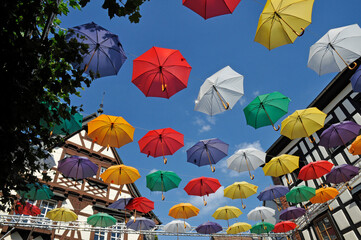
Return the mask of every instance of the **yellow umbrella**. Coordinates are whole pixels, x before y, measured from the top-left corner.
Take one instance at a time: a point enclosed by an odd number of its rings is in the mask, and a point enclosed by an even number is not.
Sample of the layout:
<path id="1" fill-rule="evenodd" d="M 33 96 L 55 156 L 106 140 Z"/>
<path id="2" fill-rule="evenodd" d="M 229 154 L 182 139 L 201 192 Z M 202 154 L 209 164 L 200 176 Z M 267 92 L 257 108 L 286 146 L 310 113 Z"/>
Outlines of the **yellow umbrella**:
<path id="1" fill-rule="evenodd" d="M 128 143 L 133 141 L 134 129 L 130 124 L 121 117 L 114 116 L 102 114 L 88 123 L 88 136 L 96 142 L 101 145 L 107 147 L 116 147 L 118 148 Z"/>
<path id="2" fill-rule="evenodd" d="M 238 222 L 228 227 L 227 232 L 227 234 L 236 234 L 238 233 L 247 231 L 251 229 L 253 227 L 249 224 L 244 222 Z"/>
<path id="3" fill-rule="evenodd" d="M 302 36 L 306 27 L 311 23 L 312 11 L 314 0 L 290 0 L 286 1 L 280 0 L 268 0 L 260 16 L 255 37 L 255 41 L 260 43 L 270 50 L 283 45 L 293 43 L 297 37 Z M 301 30 L 301 34 L 297 32 Z"/>
<path id="4" fill-rule="evenodd" d="M 174 205 L 174 206 L 170 208 L 169 213 L 168 215 L 176 219 L 187 219 L 191 217 L 197 216 L 200 210 L 196 207 L 189 203 L 179 203 L 181 204 Z M 184 222 L 184 228 L 187 228 L 185 221 Z"/>
<path id="5" fill-rule="evenodd" d="M 316 195 L 310 199 L 310 202 L 313 203 L 324 203 L 330 200 L 335 198 L 339 193 L 339 191 L 335 188 L 331 187 L 328 187 L 324 188 L 320 188 L 316 190 Z M 332 210 L 328 204 L 327 202 L 327 204 L 330 210 Z"/>
<path id="6" fill-rule="evenodd" d="M 54 221 L 57 221 L 68 222 L 77 220 L 78 216 L 72 211 L 70 209 L 61 207 L 62 208 L 56 208 L 48 212 L 47 211 L 46 217 Z"/>
<path id="7" fill-rule="evenodd" d="M 299 168 L 299 157 L 294 155 L 282 154 L 282 155 L 272 158 L 268 163 L 267 162 L 263 168 L 263 170 L 265 175 L 268 176 L 278 177 L 292 172 L 296 169 Z M 290 182 L 286 175 L 286 179 L 288 184 L 290 184 L 293 182 Z"/>
<path id="8" fill-rule="evenodd" d="M 244 181 L 240 182 L 236 182 L 229 186 L 224 189 L 224 196 L 233 199 L 238 199 L 240 198 L 242 203 L 242 207 L 244 210 L 246 206 L 243 204 L 243 200 L 241 200 L 247 198 L 250 196 L 256 193 L 257 193 L 258 186 L 254 185 Z"/>
<path id="9" fill-rule="evenodd" d="M 292 114 L 282 121 L 281 131 L 281 135 L 283 135 L 291 139 L 301 138 L 304 137 L 308 137 L 318 130 L 324 126 L 325 119 L 327 115 L 315 107 L 311 107 L 313 108 L 309 108 L 301 110 L 297 110 Z M 312 142 L 310 138 L 311 143 Z"/>
<path id="10" fill-rule="evenodd" d="M 120 185 L 129 184 L 135 182 L 139 177 L 140 179 L 140 175 L 137 169 L 133 167 L 127 166 L 122 164 L 120 165 L 115 165 L 110 167 L 101 174 L 100 176 L 103 180 L 106 183 L 110 183 Z"/>
<path id="11" fill-rule="evenodd" d="M 228 225 L 229 227 L 229 219 L 236 218 L 238 218 L 242 213 L 242 212 L 239 208 L 232 206 L 225 206 L 219 208 L 214 212 L 212 216 L 216 219 L 220 219 L 227 220 Z"/>

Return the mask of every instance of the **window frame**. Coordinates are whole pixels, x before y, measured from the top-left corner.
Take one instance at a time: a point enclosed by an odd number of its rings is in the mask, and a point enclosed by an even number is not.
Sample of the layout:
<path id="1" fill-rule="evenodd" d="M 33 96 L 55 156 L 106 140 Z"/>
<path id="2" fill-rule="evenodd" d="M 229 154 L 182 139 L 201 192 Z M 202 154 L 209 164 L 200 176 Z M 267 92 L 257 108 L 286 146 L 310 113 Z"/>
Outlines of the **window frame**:
<path id="1" fill-rule="evenodd" d="M 316 233 L 318 239 L 322 239 L 323 240 L 324 238 L 322 235 L 322 233 L 326 232 L 328 236 L 329 230 L 329 229 L 333 229 L 336 237 L 336 239 L 329 239 L 332 240 L 342 240 L 339 230 L 334 222 L 332 217 L 329 212 L 328 210 L 327 212 L 319 216 L 311 222 Z M 319 222 L 324 221 L 322 220 L 326 218 L 327 218 L 331 227 L 326 228 L 324 224 L 325 229 L 324 231 L 320 231 L 318 224 Z"/>

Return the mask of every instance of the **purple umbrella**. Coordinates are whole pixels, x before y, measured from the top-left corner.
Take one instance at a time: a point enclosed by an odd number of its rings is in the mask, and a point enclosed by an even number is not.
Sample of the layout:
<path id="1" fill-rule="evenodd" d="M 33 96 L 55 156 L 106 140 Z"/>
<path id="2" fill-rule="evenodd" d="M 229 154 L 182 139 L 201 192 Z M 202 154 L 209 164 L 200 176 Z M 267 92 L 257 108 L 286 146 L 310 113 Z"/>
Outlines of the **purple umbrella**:
<path id="1" fill-rule="evenodd" d="M 134 198 L 120 198 L 120 199 L 116 201 L 107 207 L 110 208 L 122 210 L 124 210 L 126 205 Z"/>
<path id="2" fill-rule="evenodd" d="M 260 201 L 269 201 L 284 196 L 289 192 L 289 188 L 285 186 L 281 185 L 274 185 L 264 189 L 257 197 Z M 281 209 L 276 202 L 278 210 L 280 211 Z"/>
<path id="3" fill-rule="evenodd" d="M 340 123 L 332 124 L 330 127 L 323 131 L 320 137 L 320 140 L 319 144 L 327 148 L 331 148 L 343 145 L 346 146 L 346 143 L 358 136 L 361 126 L 351 121 L 345 121 Z"/>
<path id="4" fill-rule="evenodd" d="M 361 66 L 359 66 L 357 70 L 355 72 L 350 79 L 352 86 L 354 92 L 361 92 Z"/>
<path id="5" fill-rule="evenodd" d="M 282 210 L 279 216 L 280 219 L 283 220 L 289 220 L 296 219 L 301 216 L 305 214 L 306 212 L 307 211 L 303 208 L 295 207 L 289 207 L 283 210 Z"/>
<path id="6" fill-rule="evenodd" d="M 229 145 L 220 140 L 216 138 L 212 138 L 214 139 L 201 140 L 189 149 L 187 151 L 187 162 L 193 163 L 194 164 L 198 166 L 210 165 L 213 173 L 215 170 L 215 168 L 211 166 L 213 165 L 211 164 L 215 164 L 223 158 L 228 155 L 228 149 Z"/>
<path id="7" fill-rule="evenodd" d="M 123 64 L 127 58 L 122 47 L 121 43 L 119 41 L 118 36 L 110 32 L 102 27 L 98 25 L 93 22 L 71 28 L 70 27 L 68 34 L 66 38 L 69 42 L 74 37 L 77 41 L 88 45 L 88 49 L 87 53 L 83 55 L 83 60 L 80 66 L 74 66 L 83 68 L 85 73 L 91 71 L 98 77 L 102 77 L 107 76 L 116 75 Z"/>
<path id="8" fill-rule="evenodd" d="M 147 230 L 151 229 L 155 227 L 155 222 L 149 219 L 143 217 L 139 217 L 138 219 L 137 217 L 135 221 L 130 221 L 126 224 L 127 228 L 134 229 L 132 230 L 138 231 L 143 230 Z"/>
<path id="9" fill-rule="evenodd" d="M 326 182 L 329 183 L 339 184 L 340 183 L 345 183 L 352 179 L 354 176 L 358 175 L 359 172 L 359 168 L 355 166 L 346 164 L 342 164 L 344 165 L 335 166 L 326 176 Z M 347 185 L 350 191 L 353 188 L 351 187 Z"/>
<path id="10" fill-rule="evenodd" d="M 74 156 L 70 156 L 59 161 L 58 164 L 58 171 L 59 171 L 66 177 L 68 177 L 73 178 L 77 180 L 82 179 L 96 175 L 96 174 L 98 170 L 98 166 L 92 162 L 86 157 Z"/>
<path id="11" fill-rule="evenodd" d="M 222 226 L 217 223 L 208 221 L 208 222 L 202 224 L 197 227 L 196 230 L 198 233 L 205 234 L 211 234 L 216 233 L 222 231 Z"/>

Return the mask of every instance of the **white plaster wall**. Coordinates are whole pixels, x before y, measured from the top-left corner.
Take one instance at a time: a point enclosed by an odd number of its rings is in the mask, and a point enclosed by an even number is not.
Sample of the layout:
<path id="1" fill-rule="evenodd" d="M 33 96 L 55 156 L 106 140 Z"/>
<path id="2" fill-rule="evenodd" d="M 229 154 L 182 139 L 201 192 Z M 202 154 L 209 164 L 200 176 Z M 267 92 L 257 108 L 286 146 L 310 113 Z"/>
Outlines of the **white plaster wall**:
<path id="1" fill-rule="evenodd" d="M 303 232 L 302 230 L 302 234 L 305 240 L 311 240 L 311 238 L 308 230 L 304 230 Z"/>
<path id="2" fill-rule="evenodd" d="M 350 216 L 354 224 L 355 224 L 361 221 L 361 212 L 359 208 L 355 202 L 352 202 L 352 203 L 346 206 L 345 208 L 348 213 Z"/>
<path id="3" fill-rule="evenodd" d="M 341 231 L 346 228 L 350 226 L 345 215 L 342 210 L 341 210 L 337 211 L 337 212 L 333 214 L 333 217 L 336 222 L 338 226 Z"/>
<path id="4" fill-rule="evenodd" d="M 349 240 L 361 240 L 359 239 L 358 239 L 355 233 L 353 232 L 355 231 L 351 231 L 343 235 L 344 239 Z"/>

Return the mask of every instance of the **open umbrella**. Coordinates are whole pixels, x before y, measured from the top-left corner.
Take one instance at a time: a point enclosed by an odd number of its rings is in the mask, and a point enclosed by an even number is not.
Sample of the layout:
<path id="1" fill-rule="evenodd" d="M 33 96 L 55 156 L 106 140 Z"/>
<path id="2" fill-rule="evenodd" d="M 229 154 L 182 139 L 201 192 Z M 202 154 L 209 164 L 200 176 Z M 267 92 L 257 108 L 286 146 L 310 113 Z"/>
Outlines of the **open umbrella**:
<path id="1" fill-rule="evenodd" d="M 318 160 L 320 161 L 312 162 L 301 168 L 301 169 L 298 175 L 298 178 L 304 181 L 310 180 L 313 179 L 317 179 L 330 172 L 334 164 L 325 160 Z"/>
<path id="2" fill-rule="evenodd" d="M 251 233 L 261 234 L 264 233 L 268 233 L 270 232 L 274 229 L 274 225 L 270 223 L 266 222 L 259 222 L 252 226 L 251 230 L 250 228 Z"/>
<path id="3" fill-rule="evenodd" d="M 233 13 L 233 12 L 241 0 L 218 0 L 214 1 L 210 0 L 205 0 L 201 1 L 195 0 L 183 0 L 183 5 L 187 7 L 198 14 L 205 19 L 206 19 L 222 15 L 229 14 Z"/>
<path id="4" fill-rule="evenodd" d="M 225 207 L 220 207 L 211 215 L 216 219 L 220 219 L 227 220 L 228 228 L 229 226 L 229 219 L 238 218 L 242 213 L 242 212 L 239 208 L 232 206 L 223 206 Z"/>
<path id="5" fill-rule="evenodd" d="M 138 179 L 140 178 L 140 174 L 136 168 L 121 164 L 119 165 L 114 165 L 110 167 L 101 174 L 100 176 L 103 180 L 106 183 L 110 183 L 120 185 L 129 184 L 134 182 Z"/>
<path id="6" fill-rule="evenodd" d="M 184 222 L 180 220 L 173 220 L 165 225 L 163 229 L 165 232 L 174 233 L 183 233 L 187 232 L 191 230 L 191 226 L 186 222 Z M 184 227 L 185 226 L 187 227 Z"/>
<path id="7" fill-rule="evenodd" d="M 197 178 L 190 180 L 184 188 L 188 195 L 199 196 L 203 196 L 204 206 L 205 204 L 206 207 L 207 203 L 205 200 L 205 195 L 209 196 L 209 194 L 215 193 L 221 186 L 221 185 L 218 180 L 214 178 L 204 177 L 199 177 L 201 178 Z"/>
<path id="8" fill-rule="evenodd" d="M 168 215 L 176 219 L 187 219 L 192 217 L 197 216 L 200 210 L 196 207 L 189 203 L 182 203 L 174 205 L 170 209 Z M 187 227 L 184 220 L 184 228 L 186 228 Z"/>
<path id="9" fill-rule="evenodd" d="M 165 155 L 172 155 L 179 149 L 184 146 L 184 135 L 170 128 L 163 128 L 165 129 L 152 130 L 142 137 L 138 142 L 141 152 L 147 154 L 147 156 L 151 156 L 156 157 L 163 156 L 164 161 L 165 165 L 167 162 L 167 158 L 165 158 Z"/>
<path id="10" fill-rule="evenodd" d="M 191 69 L 191 67 L 186 60 L 178 50 L 155 47 L 153 47 L 140 56 L 133 60 L 133 68 L 132 83 L 136 85 L 143 93 L 146 97 L 156 97 L 169 98 L 179 91 L 187 87 L 188 79 Z"/>
<path id="11" fill-rule="evenodd" d="M 242 207 L 244 210 L 246 207 L 247 206 L 243 204 L 243 199 L 247 198 L 257 192 L 258 186 L 243 181 L 241 182 L 236 182 L 232 184 L 224 189 L 224 196 L 233 199 L 241 199 Z"/>
<path id="12" fill-rule="evenodd" d="M 297 187 L 293 187 L 286 195 L 286 198 L 288 202 L 295 203 L 299 203 L 307 201 L 314 196 L 315 196 L 316 190 L 316 189 L 311 187 L 305 186 L 295 186 Z"/>
<path id="13" fill-rule="evenodd" d="M 46 217 L 54 221 L 70 222 L 73 221 L 77 220 L 78 216 L 72 211 L 70 209 L 61 207 L 62 208 L 56 208 L 51 210 L 46 213 Z"/>
<path id="14" fill-rule="evenodd" d="M 351 189 L 352 191 L 352 187 L 348 185 L 348 183 L 347 182 L 359 174 L 359 168 L 355 166 L 347 164 L 341 164 L 343 165 L 336 166 L 328 173 L 326 175 L 326 182 L 329 183 L 339 184 L 340 183 L 345 183 L 350 191 Z"/>
<path id="15" fill-rule="evenodd" d="M 264 174 L 267 176 L 279 177 L 280 176 L 285 175 L 288 184 L 292 184 L 291 183 L 286 174 L 289 173 L 293 172 L 295 169 L 299 168 L 299 158 L 300 157 L 287 154 L 283 154 L 277 157 L 273 157 L 268 163 L 267 162 L 263 168 Z"/>
<path id="16" fill-rule="evenodd" d="M 353 92 L 361 92 L 361 68 L 360 65 L 350 79 L 351 84 L 352 86 Z"/>
<path id="17" fill-rule="evenodd" d="M 150 189 L 152 191 L 161 191 L 162 193 L 162 200 L 166 199 L 165 198 L 163 194 L 163 192 L 167 192 L 167 191 L 178 187 L 180 182 L 181 182 L 181 178 L 175 173 L 171 171 L 163 171 L 159 170 L 155 172 L 147 175 L 146 178 L 146 187 Z"/>
<path id="18" fill-rule="evenodd" d="M 227 66 L 220 70 L 205 80 L 201 87 L 197 98 L 195 102 L 195 111 L 203 112 L 211 116 L 218 114 L 232 108 L 240 98 L 244 95 L 243 82 L 244 77 L 238 73 L 234 71 L 231 67 Z"/>
<path id="19" fill-rule="evenodd" d="M 154 202 L 150 200 L 145 197 L 137 197 L 133 199 L 124 207 L 129 210 L 135 210 L 135 215 L 136 213 L 136 211 L 144 213 L 147 213 L 154 209 Z"/>
<path id="20" fill-rule="evenodd" d="M 123 64 L 127 58 L 117 35 L 114 34 L 93 22 L 74 27 L 69 29 L 66 39 L 70 42 L 73 38 L 82 43 L 88 45 L 88 50 L 83 56 L 83 60 L 80 66 L 85 72 L 89 73 L 90 71 L 94 73 L 96 77 L 103 77 L 107 76 L 116 75 Z M 74 66 L 77 67 L 77 64 Z"/>
<path id="21" fill-rule="evenodd" d="M 354 155 L 361 155 L 361 135 L 357 137 L 356 138 L 352 143 L 350 147 L 349 152 Z"/>
<path id="22" fill-rule="evenodd" d="M 133 141 L 134 129 L 130 124 L 121 117 L 114 116 L 102 114 L 88 123 L 88 136 L 96 142 L 101 145 L 107 147 L 116 147 L 118 148 L 128 143 Z"/>
<path id="23" fill-rule="evenodd" d="M 236 234 L 238 233 L 247 231 L 251 229 L 253 227 L 250 224 L 242 222 L 238 222 L 228 227 L 227 232 L 227 234 Z"/>
<path id="24" fill-rule="evenodd" d="M 59 171 L 66 177 L 68 177 L 73 178 L 77 180 L 82 179 L 96 175 L 98 170 L 98 166 L 92 162 L 86 157 L 80 156 L 71 156 L 63 159 L 58 162 L 58 171 Z"/>
<path id="25" fill-rule="evenodd" d="M 22 203 L 18 201 L 18 203 L 17 201 L 14 208 L 15 210 L 15 214 L 25 215 L 36 216 L 41 214 L 41 210 L 36 206 L 27 202 L 25 202 L 24 206 Z"/>
<path id="26" fill-rule="evenodd" d="M 145 230 L 149 230 L 155 227 L 155 222 L 153 220 L 142 217 L 138 217 L 135 221 L 130 221 L 126 224 L 127 228 L 134 229 L 132 230 L 138 231 Z"/>
<path id="27" fill-rule="evenodd" d="M 229 145 L 220 140 L 216 138 L 214 138 L 212 139 L 201 140 L 189 149 L 187 151 L 187 162 L 189 162 L 194 164 L 198 166 L 210 165 L 212 172 L 214 172 L 215 168 L 211 164 L 215 164 L 223 158 L 228 155 L 228 149 Z"/>
<path id="28" fill-rule="evenodd" d="M 125 208 L 128 203 L 134 198 L 131 197 L 129 198 L 121 198 L 109 205 L 108 208 L 116 209 L 120 210 L 124 210 L 127 208 Z M 124 217 L 126 223 L 127 221 L 126 216 L 126 212 L 124 212 Z"/>
<path id="29" fill-rule="evenodd" d="M 255 221 L 264 220 L 270 218 L 272 218 L 275 214 L 275 210 L 271 208 L 262 206 L 261 207 L 257 207 L 250 211 L 247 215 L 248 219 L 251 220 Z"/>
<path id="30" fill-rule="evenodd" d="M 293 222 L 289 221 L 283 221 L 281 222 L 280 222 L 275 225 L 273 230 L 272 231 L 276 233 L 283 233 L 288 232 L 294 230 L 297 226 L 297 224 Z M 288 236 L 286 236 L 287 238 L 287 240 L 289 240 Z"/>
<path id="31" fill-rule="evenodd" d="M 20 191 L 18 192 L 21 197 L 26 199 L 33 200 L 47 200 L 54 196 L 54 194 L 47 185 L 42 185 L 38 183 L 30 183 L 32 184 L 27 184 L 26 186 L 28 189 L 28 191 Z"/>
<path id="32" fill-rule="evenodd" d="M 116 224 L 116 219 L 112 216 L 106 213 L 99 212 L 99 213 L 93 215 L 87 218 L 87 223 L 95 227 L 108 227 Z"/>
<path id="33" fill-rule="evenodd" d="M 238 172 L 241 172 L 248 171 L 251 179 L 252 180 L 254 179 L 254 175 L 252 175 L 250 171 L 253 171 L 261 165 L 265 163 L 265 161 L 266 153 L 263 152 L 259 150 L 252 148 L 248 148 L 244 149 L 239 150 L 227 159 L 227 167 Z"/>
<path id="34" fill-rule="evenodd" d="M 280 197 L 284 196 L 289 192 L 289 188 L 285 186 L 281 185 L 273 185 L 271 186 L 266 188 L 256 197 L 261 201 L 270 201 Z M 276 200 L 276 204 L 279 211 L 283 209 L 279 206 L 278 205 L 277 201 Z"/>
<path id="35" fill-rule="evenodd" d="M 289 207 L 281 211 L 279 218 L 282 220 L 291 220 L 296 219 L 302 216 L 306 213 L 306 209 L 293 206 L 291 207 Z"/>
<path id="36" fill-rule="evenodd" d="M 338 72 L 342 70 L 347 66 L 347 67 L 352 70 L 358 65 L 354 61 L 361 56 L 361 47 L 359 43 L 361 40 L 361 28 L 356 24 L 346 26 L 329 30 L 326 34 L 313 45 L 311 46 L 308 61 L 308 67 L 312 69 L 317 73 L 321 75 L 333 72 Z M 353 62 L 353 67 L 350 66 L 352 62 Z"/>
<path id="37" fill-rule="evenodd" d="M 220 224 L 213 222 L 208 221 L 198 226 L 196 229 L 197 232 L 203 234 L 211 234 L 219 232 L 223 230 L 222 226 Z"/>
<path id="38" fill-rule="evenodd" d="M 275 131 L 278 131 L 280 127 L 276 128 L 274 125 L 278 120 L 288 112 L 288 108 L 290 100 L 289 98 L 278 92 L 273 92 L 271 93 L 257 96 L 254 100 L 243 109 L 246 118 L 247 124 L 255 128 L 256 129 L 265 126 L 272 125 Z"/>
<path id="39" fill-rule="evenodd" d="M 326 202 L 330 210 L 332 210 L 328 204 L 327 201 L 328 201 L 335 198 L 339 193 L 339 192 L 336 188 L 330 187 L 325 187 L 327 188 L 322 188 L 316 189 L 316 195 L 310 199 L 310 202 L 313 203 L 324 203 Z"/>
<path id="40" fill-rule="evenodd" d="M 327 148 L 331 148 L 343 145 L 346 149 L 347 148 L 346 143 L 353 139 L 357 137 L 360 131 L 361 127 L 361 126 L 354 122 L 350 121 L 346 121 L 342 122 L 333 124 L 321 133 L 319 145 L 323 146 Z"/>
<path id="41" fill-rule="evenodd" d="M 314 0 L 290 1 L 268 0 L 260 16 L 254 41 L 258 42 L 270 50 L 283 45 L 293 43 L 297 37 L 302 36 L 306 27 L 311 23 L 312 11 Z"/>

